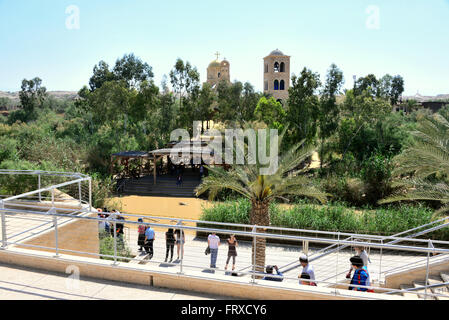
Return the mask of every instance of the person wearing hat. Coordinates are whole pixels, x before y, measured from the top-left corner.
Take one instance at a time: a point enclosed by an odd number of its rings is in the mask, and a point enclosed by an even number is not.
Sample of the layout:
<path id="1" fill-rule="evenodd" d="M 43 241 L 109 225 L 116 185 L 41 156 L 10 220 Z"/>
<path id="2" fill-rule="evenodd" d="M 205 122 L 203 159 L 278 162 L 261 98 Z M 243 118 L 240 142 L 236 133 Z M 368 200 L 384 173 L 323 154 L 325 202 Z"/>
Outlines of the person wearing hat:
<path id="1" fill-rule="evenodd" d="M 350 259 L 351 264 L 355 271 L 348 290 L 352 290 L 366 292 L 373 292 L 373 291 L 367 288 L 355 287 L 351 285 L 364 286 L 370 286 L 370 281 L 369 274 L 364 265 L 363 259 L 359 256 L 355 256 Z"/>
<path id="2" fill-rule="evenodd" d="M 310 285 L 312 285 L 316 286 L 315 280 L 315 275 L 313 266 L 309 264 L 309 261 L 307 256 L 305 255 L 301 255 L 299 259 L 300 263 L 303 268 L 298 278 L 301 278 L 301 275 L 304 274 L 308 274 L 310 278 L 309 279 L 311 280 Z"/>
<path id="3" fill-rule="evenodd" d="M 140 224 L 138 227 L 138 241 L 137 243 L 139 247 L 138 251 L 142 252 L 145 245 L 145 236 L 146 226 L 142 224 Z M 138 222 L 141 223 L 143 223 L 143 219 L 139 217 Z"/>

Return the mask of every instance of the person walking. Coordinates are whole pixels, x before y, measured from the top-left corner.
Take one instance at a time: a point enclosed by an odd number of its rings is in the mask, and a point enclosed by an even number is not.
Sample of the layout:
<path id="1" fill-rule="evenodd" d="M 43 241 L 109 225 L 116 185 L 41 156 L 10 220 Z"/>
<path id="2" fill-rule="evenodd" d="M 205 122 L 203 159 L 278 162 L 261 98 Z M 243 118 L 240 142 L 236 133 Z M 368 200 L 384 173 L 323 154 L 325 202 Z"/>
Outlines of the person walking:
<path id="1" fill-rule="evenodd" d="M 153 256 L 154 252 L 153 245 L 155 238 L 155 232 L 149 225 L 145 232 L 145 250 L 148 255 L 149 253 L 149 259 L 151 260 Z"/>
<path id="2" fill-rule="evenodd" d="M 215 232 L 208 236 L 208 243 L 210 250 L 211 255 L 211 259 L 210 268 L 214 268 L 213 269 L 217 268 L 216 265 L 217 258 L 218 254 L 218 249 L 220 245 L 220 239 L 216 234 Z"/>
<path id="3" fill-rule="evenodd" d="M 228 246 L 228 257 L 226 263 L 225 270 L 227 270 L 228 266 L 229 263 L 231 258 L 233 259 L 233 264 L 232 271 L 236 270 L 235 269 L 235 267 L 237 252 L 236 248 L 238 245 L 238 243 L 235 237 L 235 235 L 231 235 L 231 237 L 227 240 Z"/>
<path id="4" fill-rule="evenodd" d="M 171 253 L 170 260 L 170 264 L 173 260 L 173 255 L 175 240 L 175 235 L 173 229 L 170 228 L 166 233 L 166 255 L 165 262 L 169 261 L 168 260 L 169 252 Z"/>
<path id="5" fill-rule="evenodd" d="M 145 236 L 146 226 L 142 224 L 138 226 L 138 240 L 137 244 L 139 247 L 138 251 L 142 252 L 145 245 Z M 139 217 L 138 222 L 143 223 L 143 219 Z"/>

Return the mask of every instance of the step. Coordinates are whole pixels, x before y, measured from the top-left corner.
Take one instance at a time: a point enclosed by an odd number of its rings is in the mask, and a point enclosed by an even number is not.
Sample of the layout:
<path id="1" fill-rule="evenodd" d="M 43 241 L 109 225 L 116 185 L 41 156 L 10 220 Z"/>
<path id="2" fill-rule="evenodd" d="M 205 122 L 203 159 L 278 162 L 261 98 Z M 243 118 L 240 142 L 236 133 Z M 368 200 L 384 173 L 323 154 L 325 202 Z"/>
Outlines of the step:
<path id="1" fill-rule="evenodd" d="M 442 272 L 441 274 L 440 272 L 440 275 L 443 281 L 445 282 L 449 282 L 449 273 Z"/>
<path id="2" fill-rule="evenodd" d="M 436 297 L 437 300 L 449 300 L 449 288 L 448 286 L 444 286 L 444 287 L 433 288 L 431 289 L 433 293 L 441 295 L 445 295 L 440 297 L 441 296 Z M 443 279 L 440 277 L 430 277 L 429 280 L 429 285 L 436 285 L 444 283 Z"/>
<path id="3" fill-rule="evenodd" d="M 403 294 L 401 295 L 410 300 L 420 300 L 420 299 L 417 294 L 413 293 L 409 293 L 403 292 L 405 293 L 401 293 Z M 400 289 L 403 290 L 414 288 L 414 286 L 408 285 L 400 285 Z"/>
<path id="4" fill-rule="evenodd" d="M 425 286 L 425 281 L 414 281 L 413 284 L 414 287 L 416 288 Z M 418 295 L 421 299 L 425 299 L 425 295 L 426 289 L 422 289 L 417 291 L 415 291 L 421 293 Z M 427 299 L 430 300 L 436 300 L 436 298 L 432 296 L 427 296 Z M 433 293 L 431 289 L 429 287 L 427 290 L 427 293 Z"/>

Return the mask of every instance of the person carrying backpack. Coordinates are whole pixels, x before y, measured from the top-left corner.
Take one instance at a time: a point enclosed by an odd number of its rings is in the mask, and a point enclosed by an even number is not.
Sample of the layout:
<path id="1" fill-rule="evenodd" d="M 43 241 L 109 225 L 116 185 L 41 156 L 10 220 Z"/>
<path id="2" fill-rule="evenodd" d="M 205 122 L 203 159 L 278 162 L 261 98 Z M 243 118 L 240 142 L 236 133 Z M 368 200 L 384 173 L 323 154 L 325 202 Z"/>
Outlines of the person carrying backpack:
<path id="1" fill-rule="evenodd" d="M 349 287 L 349 290 L 352 290 L 364 292 L 375 292 L 371 289 L 358 287 L 354 287 L 353 285 L 362 286 L 370 286 L 370 277 L 366 267 L 364 267 L 363 259 L 359 256 L 355 256 L 350 259 L 351 264 L 354 269 L 354 274 Z"/>

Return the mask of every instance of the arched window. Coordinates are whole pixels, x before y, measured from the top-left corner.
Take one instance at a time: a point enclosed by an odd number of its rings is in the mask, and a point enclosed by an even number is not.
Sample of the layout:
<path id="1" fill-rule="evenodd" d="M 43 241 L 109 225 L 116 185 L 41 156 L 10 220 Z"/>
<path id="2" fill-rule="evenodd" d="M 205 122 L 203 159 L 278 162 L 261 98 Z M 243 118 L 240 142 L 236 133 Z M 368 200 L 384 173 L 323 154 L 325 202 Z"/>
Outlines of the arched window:
<path id="1" fill-rule="evenodd" d="M 276 80 L 274 82 L 274 90 L 279 90 L 279 82 L 280 81 Z"/>
<path id="2" fill-rule="evenodd" d="M 285 90 L 285 82 L 286 81 L 282 80 L 280 82 L 280 90 Z"/>
<path id="3" fill-rule="evenodd" d="M 268 91 L 268 81 L 265 81 L 264 86 L 264 90 L 267 91 Z"/>
<path id="4" fill-rule="evenodd" d="M 285 72 L 285 64 L 283 61 L 280 65 L 280 72 Z"/>
<path id="5" fill-rule="evenodd" d="M 279 72 L 280 66 L 278 62 L 275 62 L 274 67 L 274 72 Z"/>

